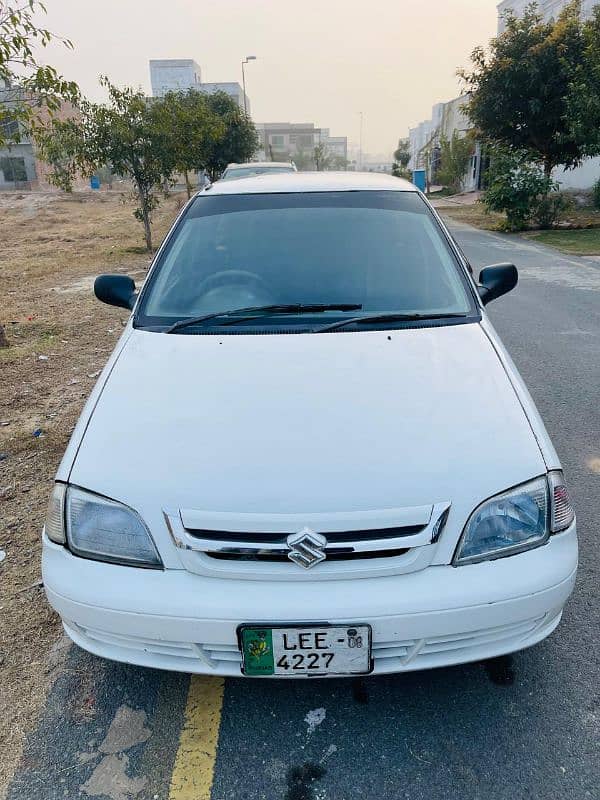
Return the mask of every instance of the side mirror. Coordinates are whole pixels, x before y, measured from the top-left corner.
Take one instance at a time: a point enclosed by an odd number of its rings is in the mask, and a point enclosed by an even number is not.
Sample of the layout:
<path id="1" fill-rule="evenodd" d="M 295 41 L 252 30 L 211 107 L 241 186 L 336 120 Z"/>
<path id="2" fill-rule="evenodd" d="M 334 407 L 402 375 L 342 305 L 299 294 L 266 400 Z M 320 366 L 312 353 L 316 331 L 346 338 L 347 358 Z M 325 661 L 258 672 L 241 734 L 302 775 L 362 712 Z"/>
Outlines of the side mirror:
<path id="1" fill-rule="evenodd" d="M 480 272 L 478 290 L 483 304 L 486 305 L 493 300 L 511 291 L 518 284 L 518 273 L 517 269 L 513 264 L 507 263 L 502 263 L 486 267 Z"/>
<path id="2" fill-rule="evenodd" d="M 94 284 L 94 292 L 96 297 L 101 301 L 110 305 L 126 308 L 131 310 L 133 307 L 137 298 L 137 294 L 135 290 L 135 284 L 132 278 L 128 276 L 120 274 L 106 274 L 96 277 Z"/>

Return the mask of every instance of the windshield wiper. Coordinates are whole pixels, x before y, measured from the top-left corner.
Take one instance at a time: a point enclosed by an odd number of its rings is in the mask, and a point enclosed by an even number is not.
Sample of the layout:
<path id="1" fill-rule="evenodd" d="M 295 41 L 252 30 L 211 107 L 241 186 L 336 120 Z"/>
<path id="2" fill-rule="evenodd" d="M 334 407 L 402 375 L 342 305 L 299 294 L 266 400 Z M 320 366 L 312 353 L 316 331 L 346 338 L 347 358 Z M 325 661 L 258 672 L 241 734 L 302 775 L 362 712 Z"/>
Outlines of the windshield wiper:
<path id="1" fill-rule="evenodd" d="M 452 313 L 424 314 L 415 313 L 411 314 L 403 313 L 380 313 L 382 314 L 371 315 L 360 317 L 354 317 L 338 321 L 319 328 L 315 330 L 316 334 L 340 329 L 353 324 L 364 324 L 382 322 L 394 322 L 398 321 L 403 322 L 443 319 L 448 318 L 463 318 L 469 316 L 465 313 Z"/>
<path id="2" fill-rule="evenodd" d="M 332 310 L 343 311 L 354 311 L 363 309 L 361 304 L 345 304 L 341 303 L 327 304 L 276 304 L 241 308 L 210 313 L 204 315 L 180 320 L 168 327 L 164 333 L 173 333 L 188 327 L 221 317 L 235 317 L 235 319 L 226 321 L 221 325 L 233 324 L 241 318 L 246 319 L 279 313 L 290 314 L 318 313 Z"/>

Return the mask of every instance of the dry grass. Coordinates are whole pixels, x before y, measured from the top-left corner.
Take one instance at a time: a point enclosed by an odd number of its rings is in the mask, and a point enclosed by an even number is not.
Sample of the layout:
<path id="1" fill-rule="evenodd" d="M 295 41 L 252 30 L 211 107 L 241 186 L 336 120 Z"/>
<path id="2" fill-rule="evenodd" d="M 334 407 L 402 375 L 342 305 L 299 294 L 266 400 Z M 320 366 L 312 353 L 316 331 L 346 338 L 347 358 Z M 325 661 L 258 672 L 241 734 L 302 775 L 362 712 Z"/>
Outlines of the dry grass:
<path id="1" fill-rule="evenodd" d="M 590 252 L 587 242 L 596 242 L 595 235 L 585 231 L 589 229 L 600 229 L 600 211 L 588 206 L 575 206 L 561 219 L 561 226 L 558 230 L 539 232 L 541 234 L 550 234 L 556 243 L 551 245 L 563 250 L 559 243 L 563 240 L 567 243 L 564 252 L 579 252 L 583 254 Z M 502 229 L 505 218 L 504 214 L 487 211 L 482 202 L 467 204 L 452 203 L 443 199 L 435 204 L 438 211 L 441 215 L 457 221 L 472 225 L 480 229 L 497 231 Z M 530 234 L 537 235 L 537 230 Z M 581 245 L 576 244 L 581 240 Z"/>
<path id="2" fill-rule="evenodd" d="M 481 202 L 477 202 L 470 204 L 452 204 L 441 201 L 435 205 L 439 214 L 452 220 L 469 224 L 481 229 L 497 231 L 501 229 L 501 226 L 505 218 L 503 214 L 487 211 L 485 207 Z"/>
<path id="3" fill-rule="evenodd" d="M 80 410 L 126 322 L 126 312 L 99 304 L 91 295 L 92 278 L 100 272 L 123 271 L 141 279 L 147 268 L 150 256 L 140 251 L 141 225 L 132 217 L 132 206 L 123 195 L 82 193 L 71 197 L 49 194 L 16 195 L 0 194 L 0 324 L 4 326 L 10 347 L 0 350 L 0 548 L 7 556 L 0 564 L 0 682 L 2 687 L 0 705 L 0 793 L 2 797 L 20 757 L 24 736 L 34 723 L 45 698 L 51 676 L 49 651 L 60 635 L 59 621 L 46 602 L 40 582 L 40 533 L 53 477 Z M 168 199 L 156 215 L 155 238 L 160 241 L 180 204 Z"/>

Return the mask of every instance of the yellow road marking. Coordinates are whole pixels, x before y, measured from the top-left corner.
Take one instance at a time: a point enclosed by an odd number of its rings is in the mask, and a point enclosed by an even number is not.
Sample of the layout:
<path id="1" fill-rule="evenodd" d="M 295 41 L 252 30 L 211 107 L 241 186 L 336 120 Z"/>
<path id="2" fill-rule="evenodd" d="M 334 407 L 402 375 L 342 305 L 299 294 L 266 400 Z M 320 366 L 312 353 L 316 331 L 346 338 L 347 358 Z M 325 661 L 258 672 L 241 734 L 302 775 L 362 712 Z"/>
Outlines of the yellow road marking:
<path id="1" fill-rule="evenodd" d="M 224 678 L 192 676 L 188 693 L 184 723 L 181 733 L 170 785 L 169 800 L 210 800 L 216 756 L 223 698 Z"/>

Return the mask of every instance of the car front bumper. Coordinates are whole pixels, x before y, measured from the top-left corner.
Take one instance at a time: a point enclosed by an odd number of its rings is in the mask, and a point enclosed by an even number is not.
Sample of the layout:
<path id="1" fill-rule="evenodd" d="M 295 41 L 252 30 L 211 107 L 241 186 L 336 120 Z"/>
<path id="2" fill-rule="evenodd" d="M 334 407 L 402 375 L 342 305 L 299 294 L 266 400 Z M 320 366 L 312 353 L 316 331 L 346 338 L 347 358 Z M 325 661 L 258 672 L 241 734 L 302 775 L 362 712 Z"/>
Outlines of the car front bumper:
<path id="1" fill-rule="evenodd" d="M 547 637 L 559 624 L 563 607 L 573 589 L 577 568 L 577 538 L 575 524 L 568 531 L 552 537 L 547 545 L 519 555 L 462 567 L 434 566 L 414 573 L 380 578 L 292 583 L 207 578 L 181 570 L 156 571 L 112 565 L 78 558 L 44 537 L 43 572 L 47 599 L 60 615 L 69 637 L 84 649 L 110 659 L 145 666 L 193 673 L 237 676 L 241 674 L 236 632 L 240 623 L 255 623 L 261 625 L 294 623 L 371 624 L 373 631 L 373 673 L 378 674 L 417 670 L 487 659 L 528 647 Z"/>

